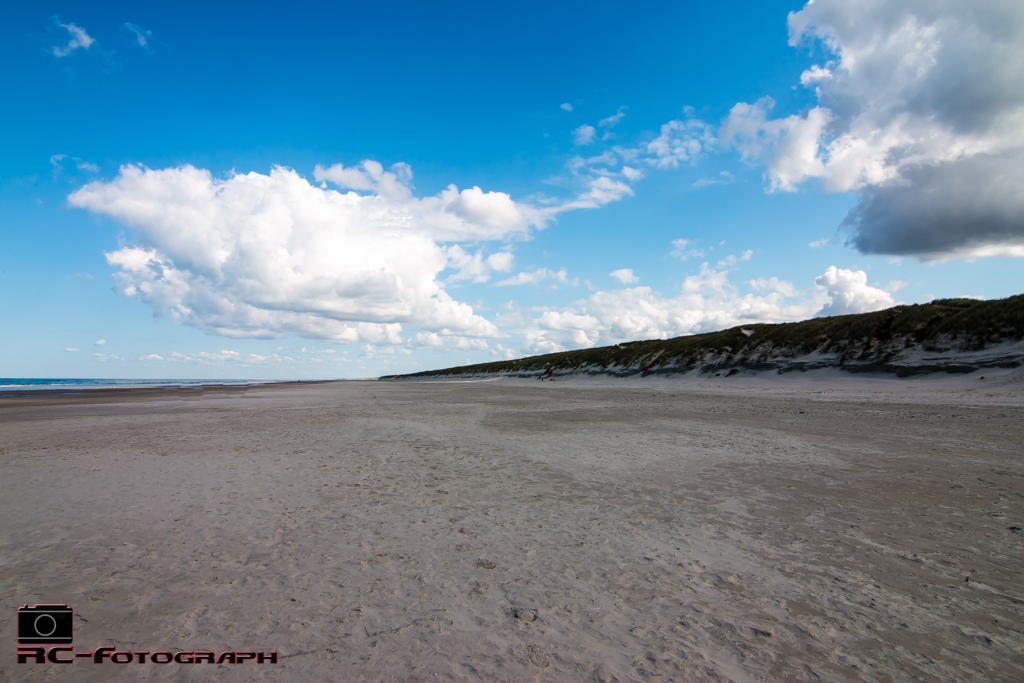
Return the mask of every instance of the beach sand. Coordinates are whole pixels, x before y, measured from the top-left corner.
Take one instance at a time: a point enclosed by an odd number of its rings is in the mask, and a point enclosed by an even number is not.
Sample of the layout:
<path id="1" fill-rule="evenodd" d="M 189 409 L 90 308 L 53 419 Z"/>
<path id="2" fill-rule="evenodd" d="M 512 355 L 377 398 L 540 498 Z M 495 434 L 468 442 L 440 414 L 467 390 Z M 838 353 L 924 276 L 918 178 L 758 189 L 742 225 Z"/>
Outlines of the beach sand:
<path id="1" fill-rule="evenodd" d="M 808 377 L 633 380 L 354 382 L 197 390 L 96 391 L 70 396 L 23 395 L 0 397 L 0 620 L 4 640 L 0 680 L 560 681 L 1024 681 L 1024 393 L 1019 373 L 899 381 L 808 373 Z M 40 602 L 69 603 L 75 610 L 75 650 L 278 650 L 280 664 L 15 665 L 16 607 Z"/>

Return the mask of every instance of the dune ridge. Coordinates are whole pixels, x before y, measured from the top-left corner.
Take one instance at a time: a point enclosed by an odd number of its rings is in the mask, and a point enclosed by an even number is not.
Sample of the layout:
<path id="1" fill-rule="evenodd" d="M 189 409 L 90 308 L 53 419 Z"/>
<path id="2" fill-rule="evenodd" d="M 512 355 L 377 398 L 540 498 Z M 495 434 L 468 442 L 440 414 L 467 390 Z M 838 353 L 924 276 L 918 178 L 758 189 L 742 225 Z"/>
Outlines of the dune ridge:
<path id="1" fill-rule="evenodd" d="M 820 318 L 794 323 L 745 325 L 711 333 L 660 340 L 650 340 L 401 375 L 385 376 L 380 379 L 440 377 L 479 377 L 498 376 L 547 378 L 572 375 L 630 376 L 700 374 L 779 373 L 834 368 L 853 373 L 877 372 L 908 376 L 939 372 L 965 373 L 987 368 L 1014 368 L 1024 365 L 1024 294 L 998 300 L 944 299 L 925 304 L 898 306 L 878 312 Z"/>

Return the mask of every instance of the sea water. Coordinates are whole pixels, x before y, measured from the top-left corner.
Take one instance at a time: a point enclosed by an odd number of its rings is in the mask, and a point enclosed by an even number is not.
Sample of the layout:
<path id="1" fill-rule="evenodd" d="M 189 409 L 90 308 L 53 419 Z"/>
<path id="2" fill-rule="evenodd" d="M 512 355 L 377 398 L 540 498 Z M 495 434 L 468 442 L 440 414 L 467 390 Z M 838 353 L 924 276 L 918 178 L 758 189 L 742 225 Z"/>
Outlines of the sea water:
<path id="1" fill-rule="evenodd" d="M 271 384 L 290 380 L 214 379 L 113 379 L 91 378 L 0 378 L 0 391 L 106 388 L 197 386 L 234 386 L 256 384 Z"/>

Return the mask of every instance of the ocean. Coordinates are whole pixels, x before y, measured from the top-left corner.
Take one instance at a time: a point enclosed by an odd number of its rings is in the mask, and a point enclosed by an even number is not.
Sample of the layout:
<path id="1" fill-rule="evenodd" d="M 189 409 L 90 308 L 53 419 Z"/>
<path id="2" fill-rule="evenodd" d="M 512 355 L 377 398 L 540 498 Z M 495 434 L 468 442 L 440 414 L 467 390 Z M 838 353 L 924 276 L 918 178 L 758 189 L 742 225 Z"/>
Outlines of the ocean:
<path id="1" fill-rule="evenodd" d="M 92 378 L 0 378 L 0 391 L 71 389 L 149 387 L 191 387 L 207 385 L 223 385 L 232 386 L 256 384 L 270 384 L 297 380 L 212 379 L 114 379 Z"/>

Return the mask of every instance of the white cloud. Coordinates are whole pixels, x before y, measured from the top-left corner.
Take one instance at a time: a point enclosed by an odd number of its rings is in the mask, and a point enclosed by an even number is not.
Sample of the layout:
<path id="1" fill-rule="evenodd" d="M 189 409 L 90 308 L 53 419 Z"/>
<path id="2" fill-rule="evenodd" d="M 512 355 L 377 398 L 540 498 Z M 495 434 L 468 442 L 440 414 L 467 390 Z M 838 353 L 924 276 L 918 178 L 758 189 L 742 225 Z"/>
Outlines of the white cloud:
<path id="1" fill-rule="evenodd" d="M 295 363 L 299 361 L 288 356 L 282 356 L 276 353 L 267 355 L 251 354 L 243 354 L 230 350 L 223 350 L 219 352 L 201 352 L 190 354 L 185 354 L 178 352 L 173 352 L 166 360 L 176 362 L 195 364 L 207 366 L 223 366 L 229 364 L 236 364 L 242 366 L 273 365 L 285 363 Z"/>
<path id="2" fill-rule="evenodd" d="M 730 268 L 740 261 L 749 261 L 753 255 L 753 251 L 748 249 L 743 252 L 740 257 L 736 257 L 735 255 L 731 254 L 719 261 L 716 266 L 720 269 Z"/>
<path id="3" fill-rule="evenodd" d="M 148 302 L 157 314 L 167 314 L 212 333 L 235 337 L 280 337 L 289 333 L 322 339 L 399 343 L 402 323 L 471 336 L 496 336 L 496 327 L 447 294 L 435 278 L 453 260 L 465 259 L 465 251 L 448 250 L 437 242 L 464 239 L 501 239 L 524 233 L 564 207 L 541 209 L 517 205 L 502 193 L 484 193 L 477 188 L 460 193 L 453 185 L 434 197 L 412 197 L 409 168 L 401 164 L 386 173 L 377 162 L 364 162 L 361 169 L 317 168 L 317 178 L 376 192 L 371 194 L 343 193 L 312 186 L 290 169 L 276 168 L 268 175 L 252 173 L 216 180 L 209 172 L 188 166 L 159 170 L 126 165 L 114 181 L 90 183 L 69 196 L 69 204 L 109 216 L 137 229 L 137 243 L 106 255 L 115 268 L 119 293 Z M 492 270 L 511 267 L 510 255 L 482 259 Z"/>
<path id="4" fill-rule="evenodd" d="M 515 358 L 515 354 L 513 350 L 505 348 L 502 344 L 496 344 L 491 348 L 489 349 L 491 356 L 505 360 L 510 360 Z"/>
<path id="5" fill-rule="evenodd" d="M 632 188 L 624 182 L 605 176 L 591 177 L 586 181 L 585 190 L 574 198 L 557 207 L 543 210 L 550 216 L 568 210 L 598 208 L 623 198 L 634 194 Z"/>
<path id="6" fill-rule="evenodd" d="M 662 169 L 676 168 L 681 164 L 693 163 L 701 153 L 713 146 L 715 138 L 712 128 L 702 121 L 695 119 L 669 121 L 661 126 L 659 136 L 647 144 L 644 150 L 647 155 L 644 161 L 650 165 Z"/>
<path id="7" fill-rule="evenodd" d="M 571 131 L 573 137 L 574 145 L 579 146 L 584 146 L 593 143 L 596 137 L 596 129 L 592 126 L 584 124 Z"/>
<path id="8" fill-rule="evenodd" d="M 489 280 L 493 271 L 504 272 L 510 271 L 514 263 L 514 255 L 507 251 L 500 251 L 485 257 L 481 249 L 471 255 L 458 245 L 453 245 L 446 248 L 446 252 L 448 259 L 448 267 L 457 271 L 447 278 L 446 282 L 456 282 L 462 280 L 469 280 L 479 283 L 485 282 Z"/>
<path id="9" fill-rule="evenodd" d="M 56 46 L 52 48 L 53 54 L 58 58 L 67 56 L 79 48 L 87 49 L 96 41 L 87 34 L 85 30 L 72 23 L 65 24 L 57 22 L 59 26 L 67 30 L 69 34 L 69 42 L 64 46 Z"/>
<path id="10" fill-rule="evenodd" d="M 93 355 L 94 359 L 100 362 L 112 361 L 113 360 L 125 362 L 125 358 L 113 354 L 95 353 Z"/>
<path id="11" fill-rule="evenodd" d="M 510 252 L 506 251 L 502 251 L 490 255 L 487 259 L 487 263 L 490 268 L 499 272 L 508 272 L 514 264 L 514 255 Z"/>
<path id="12" fill-rule="evenodd" d="M 94 342 L 95 347 L 96 346 L 103 346 L 107 344 L 106 340 L 104 339 L 100 339 Z"/>
<path id="13" fill-rule="evenodd" d="M 368 344 L 363 347 L 364 355 L 368 358 L 376 358 L 382 356 L 393 355 L 395 351 L 394 347 L 379 347 Z"/>
<path id="14" fill-rule="evenodd" d="M 537 284 L 545 280 L 552 280 L 566 284 L 575 285 L 578 283 L 578 278 L 569 281 L 566 269 L 556 271 L 545 268 L 537 268 L 529 272 L 523 271 L 514 276 L 495 283 L 495 286 L 510 286 L 530 284 Z"/>
<path id="15" fill-rule="evenodd" d="M 69 157 L 65 154 L 55 154 L 50 156 L 49 160 L 54 169 L 54 173 L 58 173 L 67 169 L 65 160 L 73 162 L 75 167 L 79 170 L 87 171 L 92 173 L 96 173 L 100 171 L 100 166 L 77 157 Z"/>
<path id="16" fill-rule="evenodd" d="M 751 288 L 755 290 L 763 290 L 779 292 L 787 297 L 797 297 L 800 293 L 792 283 L 774 277 L 768 278 L 758 278 L 749 282 Z"/>
<path id="17" fill-rule="evenodd" d="M 67 352 L 80 352 L 80 349 L 76 348 L 69 347 L 64 349 Z"/>
<path id="18" fill-rule="evenodd" d="M 539 326 L 544 329 L 555 330 L 571 330 L 594 331 L 601 330 L 602 324 L 598 319 L 588 314 L 579 314 L 568 311 L 559 312 L 553 311 L 545 311 L 538 320 Z"/>
<path id="19" fill-rule="evenodd" d="M 819 65 L 813 65 L 810 69 L 803 71 L 800 77 L 800 83 L 806 86 L 828 80 L 832 79 L 832 73 L 829 69 L 820 67 Z"/>
<path id="20" fill-rule="evenodd" d="M 820 178 L 827 192 L 858 191 L 861 200 L 844 221 L 853 245 L 864 253 L 911 255 L 921 260 L 991 256 L 1024 256 L 1024 199 L 1019 179 L 1024 176 L 1024 43 L 1024 4 L 1017 2 L 930 2 L 926 0 L 882 0 L 854 3 L 843 0 L 818 0 L 789 15 L 790 45 L 813 44 L 823 48 L 827 61 L 802 73 L 801 83 L 814 87 L 820 104 L 802 115 L 770 120 L 771 100 L 736 105 L 720 131 L 723 140 L 739 149 L 748 161 L 766 164 L 770 190 L 792 191 L 807 178 Z"/>
<path id="21" fill-rule="evenodd" d="M 475 350 L 480 351 L 488 349 L 488 343 L 482 339 L 453 335 L 442 335 L 432 332 L 425 332 L 415 335 L 409 342 L 409 348 L 433 347 L 449 351 L 454 350 Z"/>
<path id="22" fill-rule="evenodd" d="M 809 248 L 816 249 L 821 248 L 830 244 L 832 240 L 829 238 L 824 238 L 819 240 L 813 241 L 808 244 Z"/>
<path id="23" fill-rule="evenodd" d="M 738 103 L 731 110 L 720 131 L 720 137 L 724 145 L 731 145 L 740 151 L 744 160 L 764 164 L 768 167 L 769 191 L 795 191 L 798 183 L 810 177 L 820 177 L 825 175 L 825 166 L 819 155 L 819 140 L 832 117 L 831 112 L 821 107 L 815 107 L 804 116 L 792 115 L 782 119 L 768 119 L 767 115 L 776 102 L 769 97 L 765 97 L 754 104 Z"/>
<path id="24" fill-rule="evenodd" d="M 705 256 L 705 250 L 694 247 L 696 241 L 683 238 L 672 240 L 673 249 L 670 253 L 671 256 L 686 260 L 692 257 L 700 258 Z"/>
<path id="25" fill-rule="evenodd" d="M 644 174 L 641 170 L 632 168 L 626 165 L 623 165 L 620 172 L 625 178 L 631 182 L 635 182 L 643 178 Z"/>
<path id="26" fill-rule="evenodd" d="M 557 353 L 565 350 L 565 348 L 559 344 L 546 338 L 545 333 L 539 330 L 526 330 L 525 337 L 526 337 L 522 352 L 529 355 L 538 355 L 552 353 Z"/>
<path id="27" fill-rule="evenodd" d="M 490 229 L 490 235 L 501 236 L 521 230 L 529 223 L 524 208 L 516 205 L 507 194 L 499 192 L 485 192 L 475 186 L 454 196 L 446 206 L 445 211 L 454 214 L 469 224 Z M 455 187 L 449 185 L 449 191 L 454 195 Z"/>
<path id="28" fill-rule="evenodd" d="M 131 23 L 126 22 L 123 26 L 135 35 L 138 45 L 144 48 L 148 47 L 148 39 L 152 32 L 149 30 L 145 30 Z"/>
<path id="29" fill-rule="evenodd" d="M 815 284 L 826 289 L 831 301 L 817 312 L 816 316 L 828 316 L 843 315 L 881 310 L 895 305 L 895 301 L 889 292 L 868 285 L 865 271 L 853 271 L 830 266 L 824 274 L 815 279 Z"/>
<path id="30" fill-rule="evenodd" d="M 560 107 L 563 111 L 570 112 L 574 111 L 573 110 L 573 105 L 567 102 L 561 104 Z"/>
<path id="31" fill-rule="evenodd" d="M 676 296 L 666 297 L 648 287 L 636 287 L 598 292 L 562 310 L 549 310 L 542 313 L 525 332 L 526 343 L 522 351 L 528 353 L 548 353 L 569 348 L 581 348 L 644 339 L 661 339 L 713 331 L 745 324 L 782 322 L 807 319 L 814 315 L 830 315 L 877 310 L 893 305 L 893 299 L 888 292 L 867 285 L 865 272 L 830 268 L 815 281 L 816 287 L 803 292 L 789 282 L 773 277 L 748 281 L 753 292 L 742 295 L 729 278 L 729 270 L 703 263 L 699 273 L 687 277 Z"/>
<path id="32" fill-rule="evenodd" d="M 620 283 L 627 284 L 635 283 L 639 281 L 639 277 L 635 275 L 632 269 L 619 269 L 609 273 L 610 277 L 617 279 Z"/>
<path id="33" fill-rule="evenodd" d="M 161 356 L 157 354 L 148 354 L 139 358 L 140 361 L 164 361 L 165 359 Z"/>
<path id="34" fill-rule="evenodd" d="M 910 285 L 908 282 L 899 280 L 891 280 L 882 288 L 886 291 L 891 293 L 895 293 L 904 288 Z"/>
<path id="35" fill-rule="evenodd" d="M 599 121 L 598 126 L 602 128 L 606 128 L 611 129 L 617 125 L 625 115 L 625 107 L 620 107 L 617 112 L 617 113 Z"/>
<path id="36" fill-rule="evenodd" d="M 455 269 L 449 280 L 486 281 L 492 271 L 507 272 L 515 261 L 507 248 L 485 257 L 482 249 L 472 254 L 456 243 L 523 238 L 564 211 L 599 207 L 633 193 L 623 181 L 603 176 L 586 178 L 576 197 L 540 208 L 515 202 L 506 193 L 449 187 L 434 196 L 416 197 L 412 191 L 412 170 L 403 163 L 386 170 L 378 162 L 366 160 L 357 167 L 317 166 L 315 174 L 322 187 L 313 186 L 291 169 L 276 167 L 268 176 L 253 172 L 216 180 L 208 171 L 188 166 L 156 170 L 124 165 L 114 180 L 89 183 L 70 195 L 68 204 L 110 217 L 135 229 L 135 243 L 105 255 L 114 268 L 117 292 L 149 304 L 156 315 L 165 315 L 213 334 L 238 338 L 279 338 L 289 334 L 332 341 L 401 344 L 403 324 L 440 334 L 473 337 L 500 337 L 496 326 L 447 294 L 438 277 L 444 269 Z M 529 283 L 538 277 L 571 284 L 564 271 L 542 271 L 512 277 L 503 284 Z M 344 193 L 326 188 L 327 181 L 354 191 Z"/>
<path id="37" fill-rule="evenodd" d="M 735 181 L 735 177 L 728 171 L 721 171 L 717 178 L 700 178 L 692 184 L 693 189 L 716 185 L 721 185 L 730 184 Z"/>

